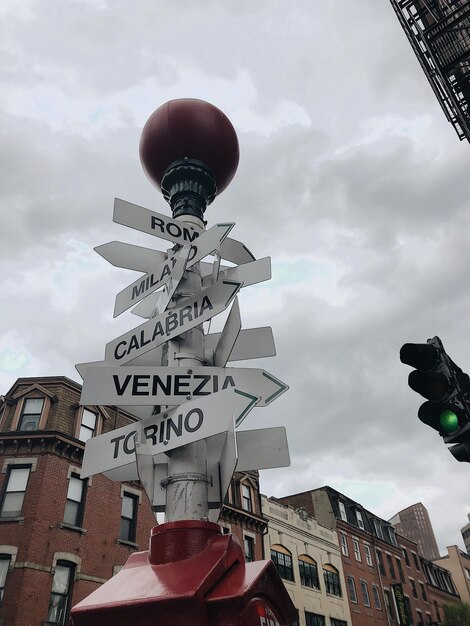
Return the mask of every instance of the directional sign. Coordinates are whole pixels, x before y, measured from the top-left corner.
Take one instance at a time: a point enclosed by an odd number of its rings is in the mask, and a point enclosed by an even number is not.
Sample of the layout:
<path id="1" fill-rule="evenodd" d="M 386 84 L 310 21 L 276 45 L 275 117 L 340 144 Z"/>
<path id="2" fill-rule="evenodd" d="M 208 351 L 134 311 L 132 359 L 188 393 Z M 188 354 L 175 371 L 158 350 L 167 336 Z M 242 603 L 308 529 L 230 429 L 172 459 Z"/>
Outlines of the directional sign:
<path id="1" fill-rule="evenodd" d="M 264 258 L 230 268 L 226 267 L 220 268 L 219 280 L 222 278 L 230 280 L 235 280 L 239 282 L 243 282 L 243 286 L 245 287 L 271 279 L 271 257 L 266 257 Z M 203 278 L 203 288 L 212 284 L 212 276 L 208 275 Z"/>
<path id="2" fill-rule="evenodd" d="M 231 268 L 224 266 L 220 267 L 220 272 L 217 272 L 217 261 L 213 264 L 201 263 L 202 274 L 207 273 L 203 276 L 202 285 L 203 289 L 208 287 L 215 283 L 213 276 L 219 274 L 219 278 L 223 278 L 227 280 L 232 280 L 243 283 L 243 288 L 261 282 L 271 279 L 271 260 L 269 256 L 264 258 Z M 132 309 L 132 313 L 148 320 L 156 310 L 162 313 L 162 303 L 160 294 L 155 294 L 144 299 Z M 189 262 L 187 267 L 190 267 Z"/>
<path id="3" fill-rule="evenodd" d="M 213 362 L 215 367 L 224 367 L 228 360 L 240 333 L 241 329 L 241 322 L 238 297 L 235 299 L 230 312 L 223 329 L 214 353 L 214 357 Z"/>
<path id="4" fill-rule="evenodd" d="M 193 367 L 189 370 L 181 367 L 107 366 L 90 365 L 85 372 L 80 403 L 86 406 L 94 405 L 131 406 L 151 406 L 156 405 L 173 406 L 182 404 L 192 399 L 204 397 L 226 389 L 241 389 L 257 397 L 256 406 L 266 406 L 275 400 L 288 389 L 287 385 L 263 369 L 249 368 L 235 368 Z"/>
<path id="5" fill-rule="evenodd" d="M 258 327 L 260 328 L 242 329 L 235 344 L 230 357 L 229 361 L 238 361 L 275 356 L 276 353 L 272 331 L 271 327 Z M 145 353 L 127 362 L 133 366 L 152 366 L 162 364 L 162 352 L 163 346 L 159 345 Z M 221 335 L 221 332 L 204 335 L 206 358 L 208 362 L 212 362 L 214 352 Z M 102 359 L 101 361 L 87 362 L 76 364 L 76 369 L 83 380 L 85 378 L 85 374 L 88 367 L 103 366 L 112 367 L 116 363 Z"/>
<path id="6" fill-rule="evenodd" d="M 115 198 L 113 221 L 122 225 L 183 245 L 194 242 L 200 233 L 196 227 L 170 218 L 164 215 L 134 204 Z M 255 257 L 243 244 L 236 240 L 226 238 L 221 245 L 221 257 L 236 264 L 253 261 Z"/>
<path id="7" fill-rule="evenodd" d="M 116 317 L 151 293 L 162 287 L 171 279 L 177 283 L 181 280 L 185 269 L 187 260 L 190 250 L 190 246 L 183 246 L 180 250 L 176 252 L 165 261 L 157 266 L 151 274 L 147 273 L 117 294 L 115 304 L 114 317 Z"/>
<path id="8" fill-rule="evenodd" d="M 221 244 L 235 224 L 233 223 L 215 225 L 200 235 L 194 243 L 185 246 L 165 263 L 155 271 L 140 278 L 120 292 L 117 296 L 114 317 L 115 317 L 158 289 L 170 279 L 172 286 L 168 287 L 164 300 L 160 299 L 158 313 L 163 312 L 179 282 L 184 269 L 188 269 L 209 254 L 219 249 Z M 182 258 L 186 258 L 186 265 L 182 264 Z M 176 263 L 177 259 L 181 260 L 180 264 Z"/>
<path id="9" fill-rule="evenodd" d="M 114 241 L 95 247 L 94 250 L 110 263 L 114 266 L 146 273 L 152 271 L 166 261 L 168 255 L 164 252 L 121 242 Z"/>
<path id="10" fill-rule="evenodd" d="M 217 499 L 218 487 L 217 473 L 219 472 L 221 476 L 236 463 L 236 470 L 241 471 L 247 471 L 285 467 L 290 466 L 290 459 L 285 426 L 243 431 L 239 430 L 235 432 L 235 444 L 230 437 L 230 425 L 228 441 L 226 431 L 206 438 L 207 446 L 207 455 L 208 475 L 212 477 L 213 485 L 210 496 L 213 502 Z M 160 478 L 155 481 L 155 495 L 160 507 L 153 510 L 164 511 L 165 495 L 160 488 L 159 481 L 167 476 L 167 467 L 168 457 L 163 453 L 152 457 L 154 466 L 158 472 Z M 119 481 L 137 480 L 139 478 L 137 464 L 133 461 L 126 465 L 104 472 L 106 476 L 112 480 Z M 146 452 L 149 455 L 149 448 L 145 448 Z M 220 468 L 215 466 L 220 463 Z"/>
<path id="11" fill-rule="evenodd" d="M 223 280 L 208 289 L 200 293 L 196 298 L 186 301 L 176 308 L 169 310 L 142 324 L 131 331 L 120 336 L 106 345 L 105 360 L 113 363 L 124 364 L 140 355 L 202 323 L 225 310 L 241 288 L 241 283 Z"/>
<path id="12" fill-rule="evenodd" d="M 258 327 L 260 328 L 245 329 L 241 330 L 229 358 L 230 361 L 237 361 L 268 357 L 276 355 L 274 341 L 271 327 Z M 214 354 L 222 333 L 212 333 L 205 336 L 204 340 L 205 358 L 208 363 L 213 364 Z"/>
<path id="13" fill-rule="evenodd" d="M 82 478 L 103 472 L 111 471 L 129 466 L 131 471 L 135 471 L 136 460 L 135 449 L 135 435 L 143 428 L 143 441 L 149 445 L 153 456 L 158 455 L 227 430 L 228 419 L 232 414 L 238 423 L 244 419 L 256 402 L 257 398 L 236 389 L 227 389 L 201 400 L 200 398 L 165 413 L 148 418 L 136 424 L 131 424 L 102 435 L 89 439 L 86 444 L 81 473 Z"/>

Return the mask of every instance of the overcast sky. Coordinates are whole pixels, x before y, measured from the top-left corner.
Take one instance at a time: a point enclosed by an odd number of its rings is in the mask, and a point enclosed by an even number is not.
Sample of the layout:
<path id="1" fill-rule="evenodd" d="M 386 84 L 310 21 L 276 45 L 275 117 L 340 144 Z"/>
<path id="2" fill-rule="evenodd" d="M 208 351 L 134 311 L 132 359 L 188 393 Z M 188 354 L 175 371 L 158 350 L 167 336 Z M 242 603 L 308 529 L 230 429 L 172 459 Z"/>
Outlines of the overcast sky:
<path id="1" fill-rule="evenodd" d="M 137 155 L 141 130 L 150 113 L 167 100 L 189 96 L 210 101 L 226 113 L 238 132 L 241 154 L 239 170 L 230 186 L 206 211 L 207 222 L 236 221 L 231 236 L 242 241 L 257 257 L 272 256 L 273 280 L 243 290 L 240 304 L 243 327 L 272 325 L 278 356 L 241 365 L 261 366 L 290 385 L 290 391 L 268 407 L 255 409 L 243 425 L 249 428 L 287 425 L 292 467 L 262 472 L 262 492 L 280 496 L 329 484 L 385 519 L 419 500 L 428 508 L 440 547 L 462 543 L 460 532 L 470 510 L 470 465 L 455 462 L 437 433 L 421 424 L 416 416 L 420 400 L 407 386 L 408 369 L 398 361 L 400 345 L 439 335 L 453 360 L 470 371 L 470 298 L 468 283 L 470 207 L 469 144 L 460 141 L 444 115 L 387 0 L 270 1 L 128 2 L 121 0 L 4 0 L 0 6 L 2 59 L 0 113 L 2 323 L 0 329 L 0 393 L 6 393 L 17 377 L 63 375 L 82 382 L 73 365 L 104 358 L 105 344 L 143 321 L 128 312 L 113 320 L 115 294 L 139 276 L 134 272 L 112 267 L 92 249 L 113 239 L 165 250 L 165 242 L 112 223 L 113 199 L 118 197 L 169 215 L 169 207 L 144 174 Z"/>

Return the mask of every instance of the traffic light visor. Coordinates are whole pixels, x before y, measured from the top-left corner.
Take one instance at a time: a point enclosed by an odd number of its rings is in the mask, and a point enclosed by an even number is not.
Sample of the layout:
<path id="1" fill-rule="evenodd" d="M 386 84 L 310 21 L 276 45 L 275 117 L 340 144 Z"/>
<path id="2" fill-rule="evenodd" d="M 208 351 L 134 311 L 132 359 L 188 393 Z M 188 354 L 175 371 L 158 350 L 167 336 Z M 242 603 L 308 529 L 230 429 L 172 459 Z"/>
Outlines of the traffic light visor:
<path id="1" fill-rule="evenodd" d="M 438 364 L 439 354 L 437 348 L 429 344 L 421 344 L 405 343 L 400 350 L 400 361 L 420 370 L 427 371 L 431 370 Z"/>

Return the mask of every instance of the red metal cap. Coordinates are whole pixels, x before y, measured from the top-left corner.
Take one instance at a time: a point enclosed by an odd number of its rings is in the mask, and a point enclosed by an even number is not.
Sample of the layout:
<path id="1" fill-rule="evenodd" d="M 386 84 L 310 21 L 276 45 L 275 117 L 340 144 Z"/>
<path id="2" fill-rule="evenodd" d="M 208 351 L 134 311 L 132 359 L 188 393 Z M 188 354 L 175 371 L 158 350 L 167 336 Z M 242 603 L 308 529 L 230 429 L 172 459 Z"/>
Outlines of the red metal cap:
<path id="1" fill-rule="evenodd" d="M 209 167 L 215 178 L 217 187 L 217 194 L 221 193 L 231 181 L 237 169 L 239 160 L 239 146 L 235 129 L 225 114 L 215 106 L 205 101 L 196 99 L 178 99 L 167 102 L 154 111 L 146 123 L 142 132 L 140 143 L 140 159 L 145 172 L 152 182 L 160 189 L 164 173 L 171 163 L 187 158 L 203 162 Z"/>

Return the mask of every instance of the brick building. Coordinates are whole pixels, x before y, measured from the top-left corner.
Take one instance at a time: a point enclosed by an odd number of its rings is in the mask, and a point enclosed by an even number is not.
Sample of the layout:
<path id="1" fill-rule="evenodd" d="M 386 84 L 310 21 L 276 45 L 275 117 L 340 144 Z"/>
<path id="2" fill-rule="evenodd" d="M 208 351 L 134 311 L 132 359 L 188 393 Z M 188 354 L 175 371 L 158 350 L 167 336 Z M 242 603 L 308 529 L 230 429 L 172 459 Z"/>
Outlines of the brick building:
<path id="1" fill-rule="evenodd" d="M 433 578 L 430 574 L 431 564 L 420 557 L 417 544 L 396 534 L 392 525 L 364 508 L 358 503 L 328 486 L 281 498 L 279 501 L 298 508 L 302 507 L 322 525 L 337 531 L 341 548 L 343 569 L 346 582 L 353 626 L 382 626 L 399 623 L 399 611 L 405 610 L 417 626 L 440 623 L 443 617 L 442 604 L 459 600 L 450 576 L 441 573 Z"/>
<path id="2" fill-rule="evenodd" d="M 1 400 L 0 413 L 0 623 L 10 626 L 24 626 L 44 624 L 65 624 L 70 607 L 85 597 L 113 575 L 134 550 L 147 548 L 150 529 L 156 522 L 145 494 L 139 483 L 115 483 L 100 475 L 81 481 L 80 470 L 85 442 L 89 437 L 128 424 L 134 419 L 121 411 L 100 407 L 80 407 L 79 402 L 81 386 L 66 377 L 20 378 Z"/>

